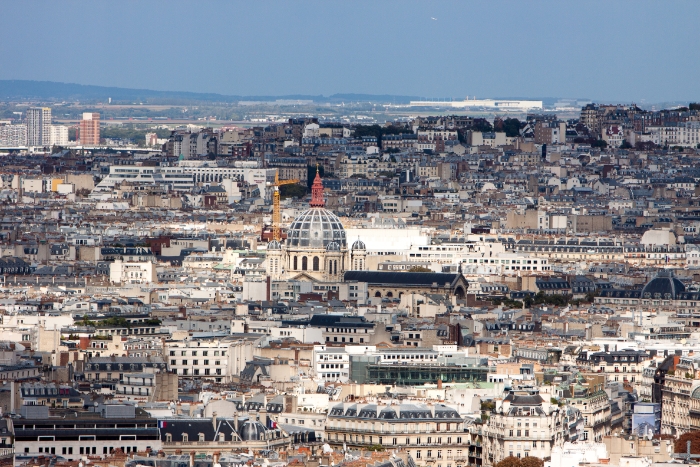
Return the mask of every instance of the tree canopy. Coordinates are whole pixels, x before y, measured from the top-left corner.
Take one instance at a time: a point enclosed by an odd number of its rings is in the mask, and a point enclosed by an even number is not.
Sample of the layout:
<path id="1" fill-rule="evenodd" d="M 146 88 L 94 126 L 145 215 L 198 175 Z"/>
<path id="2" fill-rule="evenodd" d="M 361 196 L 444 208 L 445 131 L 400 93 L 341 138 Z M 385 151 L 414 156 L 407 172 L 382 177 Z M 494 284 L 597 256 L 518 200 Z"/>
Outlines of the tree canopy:
<path id="1" fill-rule="evenodd" d="M 487 120 L 483 118 L 477 118 L 472 121 L 472 125 L 471 127 L 472 131 L 483 132 L 493 132 L 493 125 Z"/>
<path id="2" fill-rule="evenodd" d="M 497 463 L 495 467 L 544 467 L 544 461 L 540 458 L 531 456 L 520 458 L 514 456 L 510 456 L 505 458 L 501 461 Z"/>
<path id="3" fill-rule="evenodd" d="M 493 127 L 494 131 L 501 132 L 505 132 L 507 137 L 514 137 L 519 136 L 522 126 L 520 121 L 516 118 L 507 118 L 504 120 L 499 117 L 494 120 Z"/>
<path id="4" fill-rule="evenodd" d="M 542 467 L 545 465 L 544 464 L 543 460 L 537 457 L 532 456 L 528 456 L 520 459 L 520 467 Z"/>
<path id="5" fill-rule="evenodd" d="M 504 130 L 507 137 L 515 137 L 519 136 L 522 125 L 520 121 L 516 118 L 506 118 L 504 122 Z"/>
<path id="6" fill-rule="evenodd" d="M 291 184 L 289 185 L 283 185 L 279 187 L 280 191 L 280 198 L 283 199 L 291 197 L 301 198 L 305 196 L 307 192 L 307 188 L 302 185 L 298 184 Z"/>
<path id="7" fill-rule="evenodd" d="M 413 266 L 407 271 L 410 272 L 432 272 L 432 270 L 426 267 L 420 266 Z"/>
<path id="8" fill-rule="evenodd" d="M 393 125 L 385 126 L 381 126 L 377 124 L 372 125 L 359 125 L 354 128 L 354 136 L 358 138 L 365 136 L 373 136 L 377 138 L 378 146 L 381 147 L 381 140 L 383 135 L 388 135 L 401 134 L 410 132 L 407 128 L 400 126 Z"/>
<path id="9" fill-rule="evenodd" d="M 674 451 L 676 454 L 685 453 L 687 452 L 687 442 L 690 441 L 691 443 L 691 454 L 700 454 L 700 431 L 691 431 L 682 435 L 675 441 L 674 446 Z"/>

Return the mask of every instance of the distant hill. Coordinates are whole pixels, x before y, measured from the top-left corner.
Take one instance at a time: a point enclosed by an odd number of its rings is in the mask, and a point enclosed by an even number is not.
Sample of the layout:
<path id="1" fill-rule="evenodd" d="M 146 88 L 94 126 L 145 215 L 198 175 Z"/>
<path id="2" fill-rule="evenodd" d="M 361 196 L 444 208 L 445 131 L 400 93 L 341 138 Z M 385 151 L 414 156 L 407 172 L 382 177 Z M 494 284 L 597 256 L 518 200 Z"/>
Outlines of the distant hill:
<path id="1" fill-rule="evenodd" d="M 315 102 L 370 101 L 392 103 L 407 103 L 417 97 L 403 96 L 356 94 L 336 94 L 329 97 L 317 95 L 244 96 L 176 91 L 162 91 L 76 84 L 45 81 L 15 80 L 0 80 L 0 100 L 41 100 L 50 101 L 57 100 L 106 102 L 110 98 L 115 102 L 147 102 L 152 103 L 168 101 L 169 104 L 175 101 L 199 101 L 233 103 L 240 101 L 311 100 Z"/>
<path id="2" fill-rule="evenodd" d="M 231 103 L 242 101 L 252 101 L 273 102 L 277 100 L 291 101 L 296 100 L 310 100 L 316 103 L 367 102 L 386 104 L 407 104 L 413 100 L 422 100 L 426 97 L 399 95 L 381 95 L 354 93 L 337 93 L 329 96 L 296 94 L 272 96 L 254 96 L 228 95 L 213 93 L 203 93 L 179 91 L 162 91 L 64 83 L 48 81 L 14 80 L 0 80 L 0 100 L 78 101 L 86 103 L 105 102 L 111 97 L 113 103 L 122 103 L 181 104 L 190 104 L 194 102 Z M 525 99 L 542 100 L 546 106 L 552 104 L 559 98 L 551 97 L 495 97 L 495 99 Z"/>

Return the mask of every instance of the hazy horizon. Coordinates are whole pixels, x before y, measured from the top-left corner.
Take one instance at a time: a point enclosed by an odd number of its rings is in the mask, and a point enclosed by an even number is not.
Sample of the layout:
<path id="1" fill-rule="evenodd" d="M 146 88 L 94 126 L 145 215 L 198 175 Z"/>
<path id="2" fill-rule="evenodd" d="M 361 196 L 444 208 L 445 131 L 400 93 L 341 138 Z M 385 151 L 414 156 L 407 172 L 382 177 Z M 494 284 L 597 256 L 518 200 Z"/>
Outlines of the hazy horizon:
<path id="1" fill-rule="evenodd" d="M 7 39 L 0 44 L 0 79 L 48 81 L 112 87 L 236 95 L 284 95 L 381 94 L 430 97 L 553 97 L 635 102 L 690 101 L 700 98 L 695 79 L 700 71 L 697 51 L 700 40 L 692 27 L 700 14 L 700 3 L 687 1 L 661 3 L 647 1 L 529 2 L 500 1 L 485 3 L 451 2 L 265 2 L 237 3 L 217 2 L 65 2 L 5 2 L 0 23 Z"/>

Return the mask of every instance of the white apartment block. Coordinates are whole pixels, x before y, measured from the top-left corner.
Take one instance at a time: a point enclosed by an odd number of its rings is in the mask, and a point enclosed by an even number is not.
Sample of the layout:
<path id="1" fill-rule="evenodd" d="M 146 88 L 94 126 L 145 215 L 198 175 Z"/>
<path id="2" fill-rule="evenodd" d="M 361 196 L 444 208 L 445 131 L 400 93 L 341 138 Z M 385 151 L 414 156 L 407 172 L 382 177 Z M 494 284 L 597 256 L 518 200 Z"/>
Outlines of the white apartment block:
<path id="1" fill-rule="evenodd" d="M 157 275 L 155 263 L 149 262 L 124 262 L 121 260 L 116 260 L 110 264 L 110 280 L 112 283 L 125 284 L 144 284 L 157 282 Z"/>
<path id="2" fill-rule="evenodd" d="M 231 382 L 234 377 L 238 376 L 245 366 L 247 362 L 253 359 L 254 340 L 200 340 L 194 339 L 185 341 L 170 341 L 165 344 L 164 352 L 171 372 L 178 374 L 180 378 L 201 378 L 210 379 L 216 382 Z"/>
<path id="3" fill-rule="evenodd" d="M 5 124 L 0 126 L 0 147 L 9 147 L 13 148 L 18 147 L 23 147 L 27 146 L 27 126 L 24 124 Z"/>
<path id="4" fill-rule="evenodd" d="M 437 266 L 462 264 L 463 273 L 469 272 L 487 274 L 516 274 L 520 271 L 534 271 L 539 272 L 552 270 L 548 259 L 536 257 L 526 253 L 512 253 L 506 252 L 504 247 L 501 243 L 491 242 L 478 242 L 476 243 L 412 246 L 406 255 L 406 260 L 426 262 Z"/>
<path id="5" fill-rule="evenodd" d="M 671 146 L 698 147 L 700 143 L 700 122 L 696 121 L 689 121 L 663 126 L 649 127 L 648 130 L 651 135 L 651 139 L 653 143 L 662 146 L 666 145 Z"/>
<path id="6" fill-rule="evenodd" d="M 508 394 L 505 399 L 496 403 L 496 409 L 490 414 L 483 429 L 484 448 L 483 455 L 483 465 L 492 466 L 509 456 L 519 457 L 533 456 L 542 459 L 550 457 L 554 446 L 562 446 L 568 433 L 568 428 L 564 411 L 546 401 L 538 394 L 530 394 L 522 392 Z"/>
<path id="7" fill-rule="evenodd" d="M 69 132 L 67 126 L 59 125 L 51 125 L 50 130 L 50 134 L 49 143 L 51 146 L 55 145 L 60 146 L 64 146 L 68 145 L 69 141 Z"/>
<path id="8" fill-rule="evenodd" d="M 313 363 L 315 374 L 324 381 L 336 381 L 347 382 L 349 379 L 350 365 L 350 357 L 346 350 L 347 347 L 327 347 L 324 345 L 314 346 L 314 354 Z"/>

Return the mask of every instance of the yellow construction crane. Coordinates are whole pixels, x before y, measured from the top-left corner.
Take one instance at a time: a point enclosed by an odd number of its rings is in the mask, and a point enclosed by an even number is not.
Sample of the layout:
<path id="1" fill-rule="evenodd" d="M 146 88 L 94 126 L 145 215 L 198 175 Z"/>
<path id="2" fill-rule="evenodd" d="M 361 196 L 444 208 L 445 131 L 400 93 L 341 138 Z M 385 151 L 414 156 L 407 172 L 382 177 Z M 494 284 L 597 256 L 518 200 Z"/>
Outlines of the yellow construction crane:
<path id="1" fill-rule="evenodd" d="M 295 184 L 299 182 L 299 179 L 284 180 L 280 181 L 278 177 L 278 169 L 275 175 L 275 182 L 271 185 L 273 188 L 273 203 L 272 226 L 272 240 L 281 241 L 280 226 L 281 222 L 280 203 L 280 196 L 279 187 L 284 185 Z"/>

